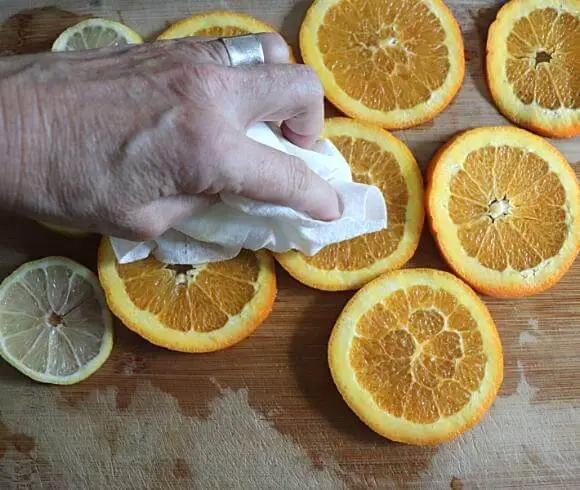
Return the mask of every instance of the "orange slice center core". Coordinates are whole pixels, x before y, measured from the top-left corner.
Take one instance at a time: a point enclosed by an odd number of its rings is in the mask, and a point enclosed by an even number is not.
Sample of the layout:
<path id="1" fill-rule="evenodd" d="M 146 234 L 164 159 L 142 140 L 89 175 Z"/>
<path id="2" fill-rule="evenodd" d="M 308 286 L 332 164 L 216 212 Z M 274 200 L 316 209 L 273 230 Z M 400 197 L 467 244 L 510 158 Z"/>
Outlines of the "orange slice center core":
<path id="1" fill-rule="evenodd" d="M 493 199 L 490 203 L 488 209 L 488 215 L 493 222 L 498 219 L 509 215 L 511 207 L 508 200 L 504 198 L 505 199 Z"/>
<path id="2" fill-rule="evenodd" d="M 204 266 L 198 266 L 179 264 L 169 264 L 165 266 L 165 270 L 166 269 L 174 272 L 175 276 L 175 281 L 177 285 L 183 286 L 188 284 L 188 279 L 190 280 L 194 279 L 198 272 L 202 270 Z"/>
<path id="3" fill-rule="evenodd" d="M 487 358 L 483 352 L 483 342 L 472 314 L 446 291 L 425 286 L 414 286 L 406 290 L 397 290 L 373 307 L 359 320 L 349 354 L 349 361 L 355 372 L 358 383 L 370 393 L 378 407 L 391 414 L 418 423 L 432 423 L 443 417 L 452 415 L 462 409 L 469 401 L 473 392 L 477 390 L 484 376 Z"/>
<path id="4" fill-rule="evenodd" d="M 552 55 L 549 53 L 545 51 L 537 51 L 536 54 L 535 59 L 535 63 L 536 67 L 541 63 L 550 63 L 552 59 Z"/>
<path id="5" fill-rule="evenodd" d="M 515 23 L 507 39 L 506 75 L 516 95 L 525 104 L 536 104 L 551 110 L 563 108 L 574 109 L 580 108 L 580 66 L 578 62 L 580 55 L 580 22 L 578 17 L 567 12 L 559 11 L 553 8 L 544 8 L 535 10 Z"/>
<path id="6" fill-rule="evenodd" d="M 47 319 L 47 323 L 51 326 L 56 328 L 57 327 L 62 324 L 62 317 L 55 313 L 56 312 L 52 312 L 48 315 Z"/>
<path id="7" fill-rule="evenodd" d="M 449 71 L 448 50 L 444 43 L 446 34 L 437 16 L 420 0 L 402 0 L 387 2 L 369 2 L 365 0 L 340 1 L 328 10 L 318 31 L 318 43 L 325 65 L 332 73 L 338 85 L 350 96 L 370 108 L 383 111 L 412 108 L 429 100 L 432 93 L 443 85 Z"/>

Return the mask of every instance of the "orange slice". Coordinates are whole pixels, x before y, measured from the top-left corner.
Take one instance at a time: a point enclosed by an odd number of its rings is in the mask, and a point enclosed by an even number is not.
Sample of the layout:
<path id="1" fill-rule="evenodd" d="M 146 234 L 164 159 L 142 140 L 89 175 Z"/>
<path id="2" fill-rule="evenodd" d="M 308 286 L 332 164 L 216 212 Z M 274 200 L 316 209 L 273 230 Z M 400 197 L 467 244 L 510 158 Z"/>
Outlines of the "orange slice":
<path id="1" fill-rule="evenodd" d="M 303 58 L 320 76 L 329 100 L 349 116 L 376 123 L 387 128 L 407 128 L 431 119 L 447 106 L 460 88 L 464 74 L 464 54 L 462 37 L 457 22 L 442 0 L 316 0 L 308 11 L 300 31 L 300 46 Z"/>
<path id="2" fill-rule="evenodd" d="M 413 256 L 418 244 L 424 220 L 423 195 L 423 184 L 420 170 L 412 154 L 405 144 L 386 131 L 376 126 L 344 118 L 333 118 L 326 121 L 324 137 L 330 139 L 347 159 L 352 169 L 354 181 L 377 186 L 383 193 L 388 208 L 388 229 L 326 247 L 315 256 L 309 257 L 299 252 L 291 251 L 275 256 L 280 264 L 296 279 L 311 287 L 329 291 L 357 289 L 384 272 L 401 267 Z"/>
<path id="3" fill-rule="evenodd" d="M 580 189 L 573 170 L 560 152 L 541 137 L 515 127 L 484 127 L 465 132 L 443 147 L 432 161 L 428 174 L 427 197 L 427 211 L 435 238 L 444 256 L 456 273 L 481 292 L 495 296 L 516 297 L 530 295 L 549 288 L 563 276 L 576 258 L 580 244 Z"/>
<path id="4" fill-rule="evenodd" d="M 99 277 L 111 310 L 126 326 L 154 344 L 173 350 L 188 352 L 209 352 L 229 347 L 248 337 L 270 314 L 276 294 L 276 280 L 273 261 L 268 253 L 243 251 L 236 259 L 196 267 L 164 264 L 152 257 L 129 264 L 119 264 L 108 239 L 104 238 L 100 245 L 98 263 Z"/>
<path id="5" fill-rule="evenodd" d="M 547 136 L 570 137 L 580 134 L 580 0 L 512 0 L 502 7 L 489 32 L 487 46 L 487 76 L 491 94 L 501 112 L 512 121 Z"/>
<path id="6" fill-rule="evenodd" d="M 484 304 L 471 289 L 451 274 L 428 269 L 415 269 L 390 272 L 361 289 L 346 306 L 333 329 L 328 348 L 329 367 L 336 386 L 347 403 L 360 419 L 376 432 L 390 439 L 410 444 L 435 444 L 452 439 L 477 423 L 493 402 L 503 379 L 503 359 L 501 343 L 492 318 Z"/>
<path id="7" fill-rule="evenodd" d="M 225 37 L 241 35 L 253 33 L 276 32 L 276 29 L 270 25 L 257 18 L 237 12 L 227 11 L 213 11 L 193 15 L 174 24 L 158 36 L 157 40 L 167 40 L 181 38 L 191 36 L 216 37 Z M 295 62 L 294 58 L 289 47 L 291 61 Z"/>

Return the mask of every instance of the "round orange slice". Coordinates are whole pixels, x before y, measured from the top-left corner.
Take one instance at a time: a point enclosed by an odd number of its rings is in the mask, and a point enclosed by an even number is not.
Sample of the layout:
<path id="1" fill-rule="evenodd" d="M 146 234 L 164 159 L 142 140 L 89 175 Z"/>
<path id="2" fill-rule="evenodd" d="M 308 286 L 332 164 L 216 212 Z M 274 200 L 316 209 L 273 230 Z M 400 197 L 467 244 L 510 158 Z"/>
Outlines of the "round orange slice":
<path id="1" fill-rule="evenodd" d="M 330 101 L 349 116 L 375 123 L 390 129 L 411 127 L 433 118 L 447 106 L 460 88 L 464 75 L 464 53 L 462 37 L 457 22 L 442 0 L 316 0 L 309 9 L 300 31 L 300 46 L 303 58 L 318 73 Z"/>
<path id="2" fill-rule="evenodd" d="M 253 33 L 276 32 L 275 28 L 261 20 L 251 16 L 237 12 L 227 11 L 214 11 L 210 12 L 205 12 L 191 16 L 174 24 L 158 36 L 157 40 L 168 40 L 192 36 L 213 37 L 225 37 L 243 35 Z M 293 55 L 289 46 L 290 61 L 295 62 Z"/>
<path id="3" fill-rule="evenodd" d="M 546 136 L 571 137 L 580 134 L 580 0 L 512 0 L 503 6 L 489 31 L 487 46 L 487 76 L 491 94 L 501 112 L 512 121 Z"/>
<path id="4" fill-rule="evenodd" d="M 580 190 L 574 171 L 559 151 L 542 138 L 521 129 L 506 126 L 477 128 L 461 134 L 441 149 L 432 161 L 428 174 L 427 197 L 427 210 L 432 230 L 439 247 L 447 261 L 457 274 L 481 292 L 495 296 L 516 297 L 534 294 L 551 287 L 565 274 L 577 256 L 580 245 Z"/>
<path id="5" fill-rule="evenodd" d="M 313 288 L 331 291 L 357 289 L 384 272 L 401 267 L 412 257 L 417 247 L 424 221 L 423 184 L 420 170 L 412 154 L 405 144 L 386 131 L 376 126 L 345 118 L 333 118 L 326 121 L 323 137 L 331 140 L 350 163 L 355 181 L 376 186 L 381 190 L 387 203 L 388 217 L 387 229 L 326 247 L 312 258 L 296 251 L 275 255 L 280 264 L 297 280 Z"/>
<path id="6" fill-rule="evenodd" d="M 329 365 L 335 384 L 348 405 L 369 427 L 386 438 L 410 444 L 435 444 L 452 439 L 477 423 L 493 402 L 503 379 L 503 359 L 501 343 L 492 318 L 484 304 L 470 288 L 451 274 L 429 269 L 410 269 L 387 273 L 361 289 L 346 306 L 333 329 L 328 348 Z"/>
<path id="7" fill-rule="evenodd" d="M 273 261 L 268 253 L 243 251 L 237 258 L 227 261 L 199 266 L 168 265 L 152 257 L 129 264 L 119 264 L 108 239 L 104 238 L 100 245 L 98 263 L 99 277 L 111 310 L 127 327 L 152 343 L 173 350 L 187 352 L 208 352 L 227 348 L 245 339 L 264 321 L 271 311 L 276 294 L 276 280 Z"/>

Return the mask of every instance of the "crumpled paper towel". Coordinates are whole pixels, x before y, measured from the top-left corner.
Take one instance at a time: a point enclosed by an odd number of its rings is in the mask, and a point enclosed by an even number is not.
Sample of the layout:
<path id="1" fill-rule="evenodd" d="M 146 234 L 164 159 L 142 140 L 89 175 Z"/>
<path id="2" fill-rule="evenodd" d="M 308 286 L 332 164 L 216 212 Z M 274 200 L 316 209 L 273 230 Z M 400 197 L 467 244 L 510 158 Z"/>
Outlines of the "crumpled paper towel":
<path id="1" fill-rule="evenodd" d="M 387 211 L 382 193 L 375 187 L 353 182 L 350 167 L 335 146 L 328 140 L 320 140 L 312 151 L 300 148 L 286 140 L 276 126 L 258 122 L 249 128 L 247 136 L 258 142 L 302 159 L 313 171 L 325 179 L 336 189 L 341 200 L 342 214 L 340 218 L 331 222 L 320 221 L 288 207 L 256 201 L 237 195 L 222 193 L 217 202 L 208 198 L 208 205 L 198 213 L 153 241 L 138 242 L 112 237 L 111 243 L 119 263 L 128 263 L 147 258 L 152 252 L 158 260 L 168 263 L 196 265 L 235 258 L 243 248 L 253 250 L 266 249 L 276 252 L 298 250 L 311 257 L 327 245 L 384 229 L 387 224 Z"/>

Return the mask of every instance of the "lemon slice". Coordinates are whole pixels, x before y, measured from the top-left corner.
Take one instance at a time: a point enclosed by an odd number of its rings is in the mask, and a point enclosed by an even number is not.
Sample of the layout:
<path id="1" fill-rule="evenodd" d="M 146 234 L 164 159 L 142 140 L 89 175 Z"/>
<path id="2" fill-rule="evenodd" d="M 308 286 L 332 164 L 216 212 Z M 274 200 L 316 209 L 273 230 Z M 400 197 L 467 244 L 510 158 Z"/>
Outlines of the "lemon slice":
<path id="1" fill-rule="evenodd" d="M 51 257 L 24 264 L 3 281 L 0 287 L 0 355 L 15 368 L 36 381 L 55 384 L 73 384 L 86 379 L 101 367 L 110 354 L 113 342 L 112 316 L 106 306 L 105 298 L 97 278 L 91 271 L 67 258 Z"/>
<path id="2" fill-rule="evenodd" d="M 121 46 L 131 44 L 141 44 L 143 41 L 140 35 L 125 25 L 117 22 L 99 18 L 92 18 L 83 21 L 67 29 L 57 38 L 52 47 L 52 51 L 78 51 L 92 49 Z"/>

